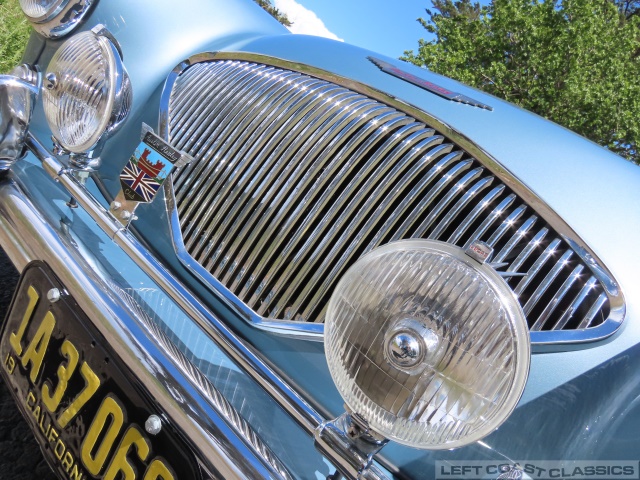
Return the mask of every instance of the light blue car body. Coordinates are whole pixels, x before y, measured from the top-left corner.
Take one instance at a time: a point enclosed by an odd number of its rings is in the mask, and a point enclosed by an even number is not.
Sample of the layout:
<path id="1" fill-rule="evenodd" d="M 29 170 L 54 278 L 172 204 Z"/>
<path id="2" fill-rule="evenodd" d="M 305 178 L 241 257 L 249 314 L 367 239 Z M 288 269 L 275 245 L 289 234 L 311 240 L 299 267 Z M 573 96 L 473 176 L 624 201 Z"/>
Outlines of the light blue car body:
<path id="1" fill-rule="evenodd" d="M 639 460 L 640 402 L 640 306 L 634 303 L 640 299 L 640 169 L 596 145 L 527 111 L 428 71 L 353 46 L 323 38 L 293 35 L 250 0 L 200 0 L 141 2 L 101 0 L 79 30 L 103 23 L 119 43 L 133 89 L 133 106 L 125 125 L 106 143 L 98 176 L 109 196 L 116 196 L 120 172 L 139 141 L 142 122 L 158 127 L 159 102 L 165 79 L 180 62 L 202 52 L 239 52 L 260 54 L 307 65 L 365 84 L 428 113 L 475 144 L 542 199 L 585 241 L 612 273 L 624 295 L 626 312 L 623 324 L 615 334 L 597 342 L 533 350 L 528 383 L 518 408 L 500 428 L 482 441 L 453 451 L 424 451 L 390 444 L 383 449 L 381 464 L 399 478 L 430 478 L 436 475 L 435 462 L 443 460 L 635 460 Z M 229 384 L 220 389 L 296 478 L 324 478 L 336 470 L 314 447 L 313 438 L 231 358 L 198 329 L 147 273 L 138 267 L 81 209 L 71 210 L 66 206 L 69 194 L 43 172 L 40 162 L 30 153 L 12 168 L 14 178 L 53 230 L 87 247 L 98 267 L 123 288 L 152 293 L 164 308 L 157 315 L 166 321 L 163 328 L 181 338 L 183 352 L 197 362 L 214 364 L 209 378 L 219 382 L 221 371 L 233 373 Z M 162 195 L 150 205 L 138 208 L 135 229 L 166 239 L 156 242 L 154 254 L 187 285 L 211 312 L 261 354 L 303 398 L 329 420 L 343 413 L 343 403 L 329 375 L 321 343 L 283 337 L 252 328 L 217 295 L 198 282 L 175 256 Z M 381 71 L 366 58 L 371 54 L 422 78 L 474 98 L 493 107 L 491 111 L 452 102 Z M 37 64 L 43 71 L 61 41 L 46 41 L 34 34 L 24 55 L 24 62 Z M 36 107 L 30 128 L 31 133 L 50 149 L 50 134 L 40 102 Z M 15 246 L 22 240 L 0 234 L 2 244 L 19 268 L 36 254 Z M 90 181 L 89 189 L 108 208 L 103 192 Z"/>

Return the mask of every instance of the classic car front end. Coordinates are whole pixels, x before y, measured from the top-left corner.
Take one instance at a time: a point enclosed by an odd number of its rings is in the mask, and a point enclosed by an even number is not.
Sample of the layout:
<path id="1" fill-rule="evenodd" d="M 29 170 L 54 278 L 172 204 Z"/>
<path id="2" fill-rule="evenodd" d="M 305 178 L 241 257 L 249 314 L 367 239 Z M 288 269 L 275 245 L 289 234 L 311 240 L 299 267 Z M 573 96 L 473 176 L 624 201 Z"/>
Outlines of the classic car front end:
<path id="1" fill-rule="evenodd" d="M 640 325 L 634 300 L 640 297 L 640 256 L 633 253 L 640 238 L 640 169 L 558 126 L 500 100 L 430 72 L 341 42 L 291 34 L 250 0 L 189 0 L 184 3 L 57 0 L 30 2 L 20 1 L 34 29 L 21 66 L 0 78 L 0 244 L 23 274 L 1 332 L 2 373 L 52 467 L 61 478 L 164 478 L 494 478 L 512 471 L 535 478 L 555 478 L 555 469 L 578 465 L 598 478 L 639 478 L 637 432 L 640 427 Z"/>

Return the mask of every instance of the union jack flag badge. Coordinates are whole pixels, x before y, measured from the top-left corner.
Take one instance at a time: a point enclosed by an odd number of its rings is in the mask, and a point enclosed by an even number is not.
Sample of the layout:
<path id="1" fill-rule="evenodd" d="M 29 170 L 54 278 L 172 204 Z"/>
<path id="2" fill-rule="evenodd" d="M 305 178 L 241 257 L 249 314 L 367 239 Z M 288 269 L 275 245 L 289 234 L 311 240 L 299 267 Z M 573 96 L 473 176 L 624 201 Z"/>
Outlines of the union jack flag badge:
<path id="1" fill-rule="evenodd" d="M 173 169 L 189 162 L 191 157 L 175 149 L 152 131 L 150 127 L 143 125 L 143 131 L 142 140 L 130 158 L 120 175 L 120 181 L 125 199 L 129 201 L 144 203 L 150 203 Z"/>

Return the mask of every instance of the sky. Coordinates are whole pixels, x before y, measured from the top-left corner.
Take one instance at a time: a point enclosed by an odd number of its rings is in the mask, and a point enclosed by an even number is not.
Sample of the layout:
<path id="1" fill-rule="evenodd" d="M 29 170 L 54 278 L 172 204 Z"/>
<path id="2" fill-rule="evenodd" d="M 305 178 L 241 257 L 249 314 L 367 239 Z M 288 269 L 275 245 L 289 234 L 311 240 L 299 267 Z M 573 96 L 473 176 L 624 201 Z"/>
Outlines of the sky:
<path id="1" fill-rule="evenodd" d="M 340 40 L 396 58 L 402 55 L 405 50 L 417 50 L 418 40 L 430 34 L 417 22 L 417 18 L 426 16 L 425 9 L 432 4 L 429 0 L 273 0 L 273 4 L 293 21 L 292 32 L 323 36 Z"/>

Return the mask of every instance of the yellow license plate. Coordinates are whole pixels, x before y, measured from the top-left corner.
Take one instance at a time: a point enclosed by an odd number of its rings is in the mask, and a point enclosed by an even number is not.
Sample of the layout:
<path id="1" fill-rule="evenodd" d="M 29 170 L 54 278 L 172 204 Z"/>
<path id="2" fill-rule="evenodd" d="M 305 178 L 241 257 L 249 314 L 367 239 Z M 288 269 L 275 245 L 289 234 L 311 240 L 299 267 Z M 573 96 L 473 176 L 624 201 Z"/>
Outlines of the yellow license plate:
<path id="1" fill-rule="evenodd" d="M 48 266 L 41 262 L 33 262 L 24 271 L 2 329 L 0 341 L 0 356 L 3 376 L 9 385 L 20 409 L 30 425 L 50 464 L 63 479 L 80 480 L 93 478 L 138 480 L 154 480 L 195 479 L 200 477 L 195 459 L 173 428 L 161 420 L 161 430 L 153 435 L 146 431 L 145 424 L 152 414 L 162 420 L 163 416 L 142 386 L 128 374 L 126 368 L 115 355 Z"/>

